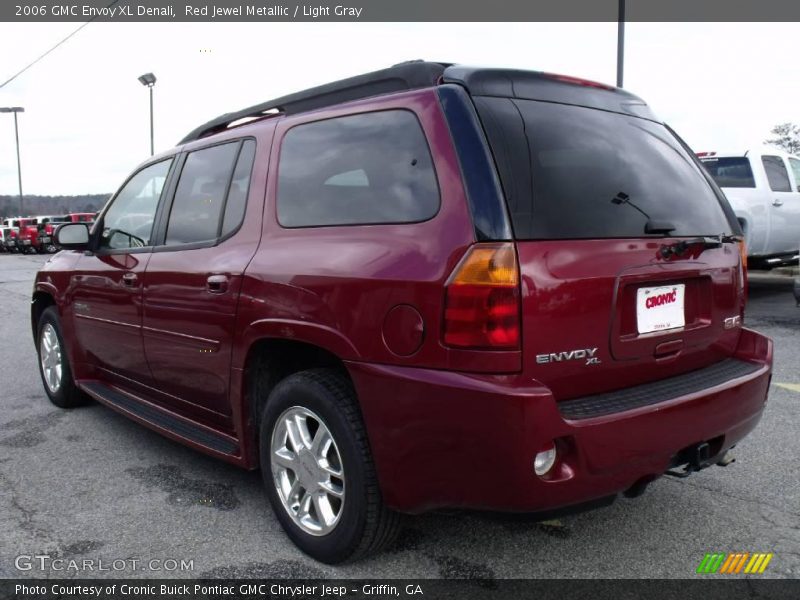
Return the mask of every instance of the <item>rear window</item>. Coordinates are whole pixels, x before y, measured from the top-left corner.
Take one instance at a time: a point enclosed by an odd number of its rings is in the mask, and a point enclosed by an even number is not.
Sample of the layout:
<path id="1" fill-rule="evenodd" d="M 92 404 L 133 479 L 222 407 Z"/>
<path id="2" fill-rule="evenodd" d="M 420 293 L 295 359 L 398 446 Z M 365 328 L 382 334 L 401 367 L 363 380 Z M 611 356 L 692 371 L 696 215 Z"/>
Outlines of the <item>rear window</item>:
<path id="1" fill-rule="evenodd" d="M 646 224 L 667 223 L 674 228 L 669 235 L 688 236 L 729 233 L 731 229 L 719 200 L 695 160 L 663 125 L 647 120 L 622 114 L 577 106 L 537 101 L 492 97 L 475 97 L 475 102 L 496 161 L 511 215 L 516 239 L 636 238 L 645 236 Z"/>
<path id="2" fill-rule="evenodd" d="M 283 140 L 279 162 L 277 205 L 278 220 L 283 227 L 295 227 L 420 222 L 429 219 L 437 213 L 439 205 L 439 192 L 430 152 L 422 129 L 414 114 L 404 110 L 391 110 L 340 117 L 299 125 L 289 130 Z"/>
<path id="3" fill-rule="evenodd" d="M 710 157 L 700 159 L 704 166 L 715 181 L 720 187 L 733 188 L 755 188 L 756 186 L 751 166 L 748 157 L 728 157 L 714 158 Z"/>

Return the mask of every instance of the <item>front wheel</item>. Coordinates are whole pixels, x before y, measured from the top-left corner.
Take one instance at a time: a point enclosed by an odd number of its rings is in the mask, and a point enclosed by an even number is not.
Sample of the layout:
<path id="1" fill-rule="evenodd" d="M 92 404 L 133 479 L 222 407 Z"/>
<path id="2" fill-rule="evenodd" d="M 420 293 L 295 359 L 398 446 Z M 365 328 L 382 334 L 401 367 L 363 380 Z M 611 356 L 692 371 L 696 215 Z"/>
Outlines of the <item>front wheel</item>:
<path id="1" fill-rule="evenodd" d="M 273 510 L 287 534 L 299 548 L 317 560 L 332 564 L 356 559 L 379 550 L 395 538 L 399 516 L 383 505 L 365 431 L 352 387 L 346 376 L 330 369 L 316 369 L 296 373 L 281 381 L 269 395 L 260 424 L 260 454 L 263 478 Z"/>

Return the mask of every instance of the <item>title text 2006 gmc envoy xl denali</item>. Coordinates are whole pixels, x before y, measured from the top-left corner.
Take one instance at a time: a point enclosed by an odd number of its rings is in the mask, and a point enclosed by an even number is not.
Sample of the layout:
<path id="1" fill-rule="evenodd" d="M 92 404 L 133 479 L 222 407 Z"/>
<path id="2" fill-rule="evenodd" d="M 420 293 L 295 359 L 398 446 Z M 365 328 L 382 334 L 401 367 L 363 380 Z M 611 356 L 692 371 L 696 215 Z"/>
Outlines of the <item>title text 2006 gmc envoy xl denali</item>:
<path id="1" fill-rule="evenodd" d="M 633 497 L 664 472 L 682 475 L 728 460 L 727 451 L 755 427 L 765 405 L 772 364 L 772 341 L 742 326 L 746 278 L 740 227 L 720 191 L 686 145 L 633 94 L 597 83 L 539 72 L 473 68 L 415 61 L 301 92 L 214 119 L 136 170 L 107 204 L 95 225 L 65 224 L 56 233 L 60 251 L 38 273 L 32 300 L 32 321 L 46 393 L 57 406 L 73 407 L 90 397 L 173 439 L 245 468 L 261 468 L 274 512 L 293 541 L 311 556 L 331 564 L 375 552 L 391 540 L 400 514 L 446 507 L 535 512 L 600 504 L 621 492 Z"/>

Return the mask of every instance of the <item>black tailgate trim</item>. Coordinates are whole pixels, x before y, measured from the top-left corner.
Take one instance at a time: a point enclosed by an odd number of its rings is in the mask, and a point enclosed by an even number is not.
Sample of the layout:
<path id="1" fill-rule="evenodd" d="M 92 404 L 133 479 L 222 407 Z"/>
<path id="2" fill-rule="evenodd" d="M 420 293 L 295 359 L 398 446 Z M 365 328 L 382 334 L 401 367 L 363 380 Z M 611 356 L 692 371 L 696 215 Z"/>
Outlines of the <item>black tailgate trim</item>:
<path id="1" fill-rule="evenodd" d="M 563 418 L 571 420 L 580 420 L 613 414 L 660 403 L 691 394 L 719 385 L 736 378 L 747 376 L 761 369 L 763 365 L 729 358 L 712 366 L 673 377 L 620 390 L 559 402 L 558 408 Z"/>

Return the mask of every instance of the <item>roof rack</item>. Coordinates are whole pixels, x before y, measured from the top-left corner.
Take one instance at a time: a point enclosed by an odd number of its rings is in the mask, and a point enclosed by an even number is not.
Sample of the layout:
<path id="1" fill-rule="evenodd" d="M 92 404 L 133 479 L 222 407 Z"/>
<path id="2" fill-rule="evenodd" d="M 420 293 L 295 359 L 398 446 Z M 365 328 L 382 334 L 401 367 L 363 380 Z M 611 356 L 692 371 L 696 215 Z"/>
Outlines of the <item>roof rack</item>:
<path id="1" fill-rule="evenodd" d="M 193 130 L 178 143 L 181 145 L 221 131 L 236 121 L 264 117 L 270 112 L 278 111 L 284 114 L 295 114 L 350 101 L 393 92 L 429 87 L 437 84 L 445 69 L 450 64 L 415 60 L 397 64 L 387 68 L 315 87 L 217 117 Z"/>

